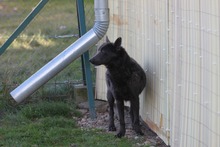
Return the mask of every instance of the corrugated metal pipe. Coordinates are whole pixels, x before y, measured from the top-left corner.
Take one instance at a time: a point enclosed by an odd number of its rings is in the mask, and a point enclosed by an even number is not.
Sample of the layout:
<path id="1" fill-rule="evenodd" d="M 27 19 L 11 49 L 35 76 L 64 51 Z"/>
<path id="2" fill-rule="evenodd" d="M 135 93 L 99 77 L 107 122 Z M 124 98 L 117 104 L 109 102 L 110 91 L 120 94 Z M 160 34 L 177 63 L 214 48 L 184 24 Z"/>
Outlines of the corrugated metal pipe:
<path id="1" fill-rule="evenodd" d="M 44 84 L 52 78 L 62 70 L 68 65 L 89 49 L 94 45 L 104 36 L 107 31 L 109 24 L 109 15 L 108 0 L 95 0 L 94 3 L 95 19 L 95 23 L 92 29 L 87 32 L 86 34 L 81 37 L 75 42 L 68 47 L 62 52 L 44 66 L 19 86 L 10 93 L 14 100 L 19 103 L 21 102 L 37 90 Z"/>

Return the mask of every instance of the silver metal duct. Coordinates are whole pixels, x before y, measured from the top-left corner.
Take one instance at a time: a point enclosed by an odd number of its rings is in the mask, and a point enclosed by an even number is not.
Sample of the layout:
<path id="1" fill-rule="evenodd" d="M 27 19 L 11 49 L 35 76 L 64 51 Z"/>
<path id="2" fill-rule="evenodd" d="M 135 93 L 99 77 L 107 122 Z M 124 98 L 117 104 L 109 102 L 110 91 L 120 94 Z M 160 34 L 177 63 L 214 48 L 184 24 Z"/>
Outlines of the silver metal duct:
<path id="1" fill-rule="evenodd" d="M 13 98 L 14 98 L 16 102 L 20 103 L 21 102 L 26 98 L 37 90 L 44 84 L 52 78 L 62 70 L 68 65 L 89 49 L 94 45 L 104 36 L 107 31 L 109 23 L 109 15 L 108 0 L 95 0 L 94 4 L 95 18 L 95 23 L 92 29 L 90 30 L 84 35 L 58 55 L 48 63 L 39 70 L 10 93 Z"/>

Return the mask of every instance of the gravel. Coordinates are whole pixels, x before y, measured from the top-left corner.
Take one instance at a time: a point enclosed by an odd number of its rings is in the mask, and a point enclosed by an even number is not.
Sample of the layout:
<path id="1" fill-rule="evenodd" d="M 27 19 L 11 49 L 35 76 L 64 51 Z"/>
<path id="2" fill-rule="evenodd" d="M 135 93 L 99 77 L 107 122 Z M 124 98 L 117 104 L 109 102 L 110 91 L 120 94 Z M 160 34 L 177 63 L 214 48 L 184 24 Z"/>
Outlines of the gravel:
<path id="1" fill-rule="evenodd" d="M 82 103 L 78 105 L 79 110 L 83 115 L 83 116 L 79 118 L 75 118 L 77 121 L 77 123 L 80 127 L 85 128 L 94 128 L 101 129 L 107 133 L 111 133 L 114 135 L 117 133 L 108 131 L 108 105 L 106 102 L 102 101 L 95 101 L 96 115 L 96 119 L 91 119 L 89 115 L 88 107 L 88 103 L 86 102 Z M 126 128 L 126 132 L 125 137 L 136 140 L 137 143 L 136 146 L 143 146 L 147 145 L 151 147 L 169 147 L 152 131 L 151 131 L 149 127 L 142 121 L 141 122 L 141 128 L 144 134 L 144 136 L 137 136 L 135 132 L 133 130 L 131 126 L 131 123 L 129 113 L 129 108 L 126 107 L 125 110 L 125 116 Z M 117 113 L 115 116 L 115 124 L 117 129 L 119 129 L 119 123 Z"/>

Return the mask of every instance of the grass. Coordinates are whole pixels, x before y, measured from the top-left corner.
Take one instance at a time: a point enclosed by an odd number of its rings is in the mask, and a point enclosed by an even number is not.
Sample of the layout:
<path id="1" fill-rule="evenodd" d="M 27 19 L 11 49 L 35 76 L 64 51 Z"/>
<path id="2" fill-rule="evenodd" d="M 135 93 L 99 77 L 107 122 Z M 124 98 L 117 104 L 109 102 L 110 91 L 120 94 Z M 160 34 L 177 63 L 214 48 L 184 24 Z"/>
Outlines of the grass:
<path id="1" fill-rule="evenodd" d="M 120 139 L 116 139 L 112 134 L 105 134 L 102 130 L 96 129 L 87 129 L 79 128 L 76 123 L 73 117 L 79 117 L 82 115 L 74 109 L 73 105 L 68 104 L 63 102 L 48 102 L 42 101 L 42 102 L 24 105 L 17 108 L 16 112 L 7 112 L 4 117 L 0 121 L 0 146 L 75 146 L 90 146 L 101 147 L 105 146 L 112 147 L 116 146 L 127 147 L 131 146 L 135 143 L 125 138 Z"/>
<path id="2" fill-rule="evenodd" d="M 69 0 L 54 0 L 48 2 L 41 12 L 37 16 L 21 34 L 9 47 L 3 55 L 1 55 L 0 64 L 1 68 L 0 73 L 0 78 L 2 83 L 13 84 L 19 84 L 25 80 L 66 48 L 75 41 L 78 37 L 62 38 L 56 38 L 56 36 L 68 35 L 73 34 L 78 34 L 78 26 L 76 10 L 75 5 L 75 1 Z M 0 2 L 0 17 L 1 21 L 0 30 L 0 47 L 28 14 L 37 4 L 40 0 L 23 1 L 6 1 Z M 51 81 L 77 80 L 82 78 L 81 65 L 81 61 L 82 60 L 78 59 L 71 64 L 64 70 L 54 78 Z M 92 20 L 87 22 L 88 30 L 93 24 L 93 12 L 93 5 L 92 1 L 87 1 L 85 10 L 87 15 L 88 20 Z"/>
<path id="3" fill-rule="evenodd" d="M 43 9 L 21 34 L 9 47 L 1 56 L 0 61 L 0 93 L 8 93 L 2 90 L 10 91 L 11 89 L 20 84 L 28 78 L 62 51 L 75 41 L 78 37 L 56 38 L 58 36 L 73 34 L 78 34 L 78 26 L 76 10 L 75 5 L 75 1 L 69 0 L 52 0 L 54 1 L 49 1 Z M 1 21 L 0 30 L 0 46 L 3 44 L 16 28 L 37 4 L 39 0 L 24 1 L 18 0 L 20 1 L 4 1 L 0 2 L 0 17 Z M 49 81 L 49 83 L 60 83 L 66 81 L 82 81 L 82 74 L 81 59 L 79 58 L 73 62 L 66 68 Z M 93 5 L 93 1 L 86 1 L 85 4 L 86 6 L 85 10 L 87 15 L 85 20 L 92 20 L 87 22 L 88 30 L 93 24 Z M 49 95 L 53 90 L 47 88 Z M 94 68 L 92 68 L 93 73 L 94 72 Z M 93 80 L 95 79 L 93 74 Z M 43 90 L 45 95 L 45 90 Z"/>

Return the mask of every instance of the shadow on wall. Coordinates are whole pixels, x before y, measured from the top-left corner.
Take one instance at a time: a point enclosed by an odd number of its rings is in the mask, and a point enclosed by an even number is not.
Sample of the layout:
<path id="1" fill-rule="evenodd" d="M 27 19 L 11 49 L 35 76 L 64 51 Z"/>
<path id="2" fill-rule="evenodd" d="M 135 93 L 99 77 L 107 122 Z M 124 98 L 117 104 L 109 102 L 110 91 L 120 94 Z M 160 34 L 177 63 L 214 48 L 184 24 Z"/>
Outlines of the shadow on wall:
<path id="1" fill-rule="evenodd" d="M 153 96 L 153 72 L 151 71 L 153 71 L 151 67 L 150 67 L 148 63 L 147 66 L 144 68 L 146 76 L 146 85 L 144 93 L 145 92 L 146 93 L 146 97 L 148 97 L 152 98 Z"/>

